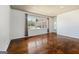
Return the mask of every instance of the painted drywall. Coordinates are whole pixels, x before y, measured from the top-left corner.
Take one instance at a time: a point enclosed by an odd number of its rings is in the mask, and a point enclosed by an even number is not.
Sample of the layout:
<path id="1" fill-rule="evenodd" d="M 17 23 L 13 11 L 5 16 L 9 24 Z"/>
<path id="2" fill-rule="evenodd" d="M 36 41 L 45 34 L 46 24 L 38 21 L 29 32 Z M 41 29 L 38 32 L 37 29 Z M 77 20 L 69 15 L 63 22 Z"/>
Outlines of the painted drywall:
<path id="1" fill-rule="evenodd" d="M 72 37 L 77 38 L 79 38 L 79 10 L 75 10 L 70 12 L 64 13 L 62 14 L 57 16 L 57 33 L 61 35 Z"/>
<path id="2" fill-rule="evenodd" d="M 25 31 L 25 13 L 21 11 L 17 10 L 11 9 L 10 20 L 10 39 L 13 39 L 20 38 L 24 37 Z"/>
<path id="3" fill-rule="evenodd" d="M 55 15 L 54 17 L 50 17 L 49 20 L 49 32 L 52 33 L 50 32 L 55 32 L 56 33 L 57 32 L 57 28 L 55 27 L 57 27 L 56 22 L 57 24 L 57 18 L 56 20 L 57 17 Z"/>
<path id="4" fill-rule="evenodd" d="M 6 6 L 4 5 L 0 5 L 0 51 L 6 51 L 10 42 L 9 33 L 9 27 L 10 23 L 9 25 L 10 18 L 9 20 L 10 15 L 9 17 L 10 13 L 10 8 L 7 4 Z"/>
<path id="5" fill-rule="evenodd" d="M 28 33 L 29 36 L 33 36 L 42 34 L 46 34 L 47 33 L 47 29 L 43 28 L 45 29 L 41 29 L 29 30 Z"/>

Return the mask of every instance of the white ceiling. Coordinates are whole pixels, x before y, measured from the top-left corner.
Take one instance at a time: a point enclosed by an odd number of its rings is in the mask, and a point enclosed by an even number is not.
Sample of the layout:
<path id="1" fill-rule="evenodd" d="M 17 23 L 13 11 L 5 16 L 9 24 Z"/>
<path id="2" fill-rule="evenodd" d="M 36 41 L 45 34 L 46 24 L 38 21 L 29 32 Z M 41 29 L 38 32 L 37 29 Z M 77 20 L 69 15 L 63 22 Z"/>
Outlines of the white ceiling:
<path id="1" fill-rule="evenodd" d="M 55 16 L 62 13 L 74 10 L 79 9 L 79 5 L 12 5 L 12 8 L 21 10 L 30 12 L 39 14 L 51 16 Z"/>

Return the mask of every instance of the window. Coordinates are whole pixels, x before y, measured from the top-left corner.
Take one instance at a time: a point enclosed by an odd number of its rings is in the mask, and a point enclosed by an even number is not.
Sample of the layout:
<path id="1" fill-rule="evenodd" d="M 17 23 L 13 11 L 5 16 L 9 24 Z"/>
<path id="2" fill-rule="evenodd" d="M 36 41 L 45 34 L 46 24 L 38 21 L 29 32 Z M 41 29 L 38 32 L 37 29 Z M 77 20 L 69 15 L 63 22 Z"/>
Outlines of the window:
<path id="1" fill-rule="evenodd" d="M 38 17 L 32 15 L 28 15 L 28 28 L 29 30 L 38 29 L 47 28 L 47 19 L 46 18 Z"/>

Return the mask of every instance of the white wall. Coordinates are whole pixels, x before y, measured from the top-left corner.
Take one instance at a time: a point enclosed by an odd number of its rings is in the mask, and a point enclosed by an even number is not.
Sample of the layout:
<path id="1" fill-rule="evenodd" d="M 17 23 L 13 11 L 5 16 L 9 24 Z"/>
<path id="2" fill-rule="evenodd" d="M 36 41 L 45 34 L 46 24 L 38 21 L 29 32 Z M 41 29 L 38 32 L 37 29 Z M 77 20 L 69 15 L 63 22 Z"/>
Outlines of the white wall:
<path id="1" fill-rule="evenodd" d="M 46 34 L 47 33 L 47 29 L 36 29 L 34 30 L 29 30 L 28 33 L 29 36 L 39 35 L 42 34 Z"/>
<path id="2" fill-rule="evenodd" d="M 7 6 L 3 5 L 0 5 L 0 51 L 6 51 L 10 42 L 9 35 L 9 25 L 10 25 L 9 23 L 10 19 L 9 21 L 10 8 L 7 4 Z"/>
<path id="3" fill-rule="evenodd" d="M 51 18 L 50 16 L 49 21 L 49 32 L 57 32 L 56 29 L 57 31 L 56 27 L 57 27 L 55 23 L 56 21 L 57 23 L 57 19 L 56 18 L 58 17 L 55 16 Z"/>
<path id="4" fill-rule="evenodd" d="M 17 10 L 11 9 L 11 13 L 10 16 L 11 14 L 10 19 L 11 19 L 10 22 L 10 39 L 13 39 L 20 38 L 24 37 L 25 31 L 25 13 L 21 11 Z"/>
<path id="5" fill-rule="evenodd" d="M 79 10 L 75 10 L 70 12 L 69 12 L 61 14 L 62 15 L 57 16 L 57 33 L 61 35 L 72 37 L 77 38 L 79 38 Z"/>

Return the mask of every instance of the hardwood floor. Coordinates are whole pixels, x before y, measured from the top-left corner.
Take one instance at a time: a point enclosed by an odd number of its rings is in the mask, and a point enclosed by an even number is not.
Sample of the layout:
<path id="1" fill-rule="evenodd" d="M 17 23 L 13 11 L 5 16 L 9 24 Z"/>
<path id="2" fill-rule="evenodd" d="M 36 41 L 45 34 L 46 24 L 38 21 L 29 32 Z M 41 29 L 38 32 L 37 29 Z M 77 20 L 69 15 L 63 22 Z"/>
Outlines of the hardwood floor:
<path id="1" fill-rule="evenodd" d="M 20 39 L 12 40 L 9 47 L 7 51 L 8 51 L 9 54 L 78 54 L 79 52 L 79 39 L 72 38 L 59 35 L 53 34 L 55 33 L 49 33 L 51 34 L 43 35 L 35 36 L 33 37 Z"/>

